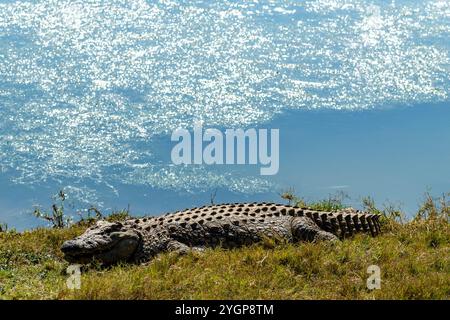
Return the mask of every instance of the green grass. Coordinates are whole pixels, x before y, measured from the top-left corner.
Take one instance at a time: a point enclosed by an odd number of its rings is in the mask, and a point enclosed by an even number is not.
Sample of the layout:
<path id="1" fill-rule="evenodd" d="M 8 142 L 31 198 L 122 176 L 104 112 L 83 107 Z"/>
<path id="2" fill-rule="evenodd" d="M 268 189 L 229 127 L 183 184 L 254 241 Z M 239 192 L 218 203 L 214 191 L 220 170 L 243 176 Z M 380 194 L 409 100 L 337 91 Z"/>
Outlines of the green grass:
<path id="1" fill-rule="evenodd" d="M 21 233 L 10 231 L 0 233 L 0 298 L 5 299 L 450 299 L 450 230 L 448 220 L 448 206 L 437 208 L 426 201 L 427 207 L 413 220 L 404 224 L 386 215 L 383 224 L 383 234 L 375 239 L 362 234 L 336 244 L 324 243 L 307 243 L 274 245 L 269 242 L 259 245 L 233 250 L 211 249 L 202 254 L 193 253 L 183 256 L 171 254 L 162 254 L 146 265 L 121 265 L 106 269 L 92 267 L 83 271 L 80 290 L 69 290 L 66 285 L 68 264 L 63 260 L 59 248 L 63 241 L 82 233 L 88 223 L 79 224 L 67 228 L 51 229 L 42 228 Z M 371 265 L 378 265 L 381 269 L 381 290 L 371 290 L 366 289 L 367 268 Z M 121 219 L 120 214 L 113 219 Z"/>

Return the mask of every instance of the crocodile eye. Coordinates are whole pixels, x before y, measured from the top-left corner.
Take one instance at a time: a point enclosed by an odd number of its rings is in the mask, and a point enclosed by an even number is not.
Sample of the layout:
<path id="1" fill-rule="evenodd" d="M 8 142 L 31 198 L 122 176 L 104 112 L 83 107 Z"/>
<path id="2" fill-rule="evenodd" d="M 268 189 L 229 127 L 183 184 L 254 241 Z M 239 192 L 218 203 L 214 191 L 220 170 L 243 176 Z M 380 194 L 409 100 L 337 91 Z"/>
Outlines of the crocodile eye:
<path id="1" fill-rule="evenodd" d="M 119 226 L 115 224 L 113 225 L 111 225 L 105 228 L 104 231 L 106 233 L 110 233 L 121 229 L 122 225 Z"/>

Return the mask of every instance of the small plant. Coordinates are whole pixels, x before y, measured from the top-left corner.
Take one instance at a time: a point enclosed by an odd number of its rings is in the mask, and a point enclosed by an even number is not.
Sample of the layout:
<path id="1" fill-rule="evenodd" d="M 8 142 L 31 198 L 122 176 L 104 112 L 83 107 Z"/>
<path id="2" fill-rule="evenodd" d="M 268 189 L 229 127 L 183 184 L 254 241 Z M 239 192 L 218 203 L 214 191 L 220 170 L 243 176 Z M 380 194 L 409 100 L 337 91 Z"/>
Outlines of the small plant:
<path id="1" fill-rule="evenodd" d="M 119 211 L 113 212 L 108 216 L 107 216 L 106 220 L 110 222 L 118 222 L 126 220 L 131 218 L 130 212 L 128 207 L 128 209 Z"/>
<path id="2" fill-rule="evenodd" d="M 211 192 L 210 199 L 211 206 L 212 205 L 216 204 L 215 203 L 215 199 L 217 195 L 217 187 L 212 194 Z"/>
<path id="3" fill-rule="evenodd" d="M 440 218 L 444 219 L 448 221 L 450 213 L 450 201 L 446 198 L 450 196 L 450 193 L 444 194 L 437 199 L 432 197 L 430 193 L 426 191 L 425 198 L 419 209 L 415 218 L 415 220 L 421 220 L 425 219 L 425 220 L 429 219 L 434 220 Z"/>
<path id="4" fill-rule="evenodd" d="M 117 222 L 126 220 L 131 218 L 130 211 L 129 207 L 126 209 L 118 211 L 114 211 L 109 215 L 105 216 L 100 210 L 93 206 L 91 206 L 87 211 L 87 216 L 85 216 L 81 213 L 77 213 L 79 214 L 80 218 L 75 225 L 80 226 L 84 226 L 88 227 L 92 225 L 97 221 L 103 219 L 109 222 Z"/>
<path id="5" fill-rule="evenodd" d="M 295 196 L 295 192 L 294 188 L 290 188 L 284 191 L 280 194 L 281 198 L 288 201 L 288 205 L 290 205 L 293 203 L 298 201 L 299 199 Z"/>
<path id="6" fill-rule="evenodd" d="M 345 199 L 349 199 L 349 196 L 343 191 L 339 191 L 334 194 L 329 194 L 328 198 L 318 202 L 310 204 L 309 207 L 310 207 L 315 210 L 332 211 L 336 211 L 341 210 L 345 208 L 344 201 Z"/>
<path id="7" fill-rule="evenodd" d="M 99 220 L 103 218 L 103 216 L 102 214 L 96 207 L 92 206 L 88 209 L 88 219 L 90 219 Z M 91 213 L 94 213 L 95 216 L 93 217 L 92 218 Z"/>
<path id="8" fill-rule="evenodd" d="M 39 208 L 35 208 L 33 214 L 36 217 L 50 222 L 53 228 L 64 228 L 70 225 L 72 220 L 70 217 L 66 217 L 64 211 L 64 202 L 68 196 L 61 189 L 55 197 L 59 204 L 59 205 L 53 203 L 52 208 L 51 213 L 43 211 Z"/>
<path id="9" fill-rule="evenodd" d="M 383 214 L 386 218 L 403 223 L 405 219 L 405 216 L 401 209 L 401 207 L 390 202 L 386 202 L 383 206 Z"/>
<path id="10" fill-rule="evenodd" d="M 391 230 L 404 222 L 404 215 L 400 207 L 395 205 L 391 203 L 385 203 L 382 210 L 377 207 L 373 198 L 369 196 L 362 198 L 363 210 L 373 214 L 381 215 L 381 221 L 380 219 L 381 224 L 385 226 L 386 230 Z"/>
<path id="11" fill-rule="evenodd" d="M 8 230 L 8 225 L 5 223 L 0 223 L 0 232 L 7 232 Z"/>
<path id="12" fill-rule="evenodd" d="M 329 211 L 335 211 L 344 209 L 346 207 L 344 204 L 344 200 L 350 198 L 344 191 L 340 191 L 334 194 L 329 194 L 328 198 L 317 202 L 313 202 L 309 203 L 302 198 L 295 197 L 295 195 L 292 199 L 297 207 L 306 207 L 310 208 L 314 210 Z"/>
<path id="13" fill-rule="evenodd" d="M 80 218 L 76 223 L 77 225 L 84 226 L 89 226 L 96 222 L 98 220 L 102 219 L 103 217 L 102 213 L 101 213 L 96 207 L 92 206 L 87 210 L 87 214 L 86 218 L 82 212 L 77 212 L 77 213 Z"/>
<path id="14" fill-rule="evenodd" d="M 364 210 L 374 214 L 384 214 L 382 210 L 378 209 L 375 204 L 375 202 L 373 198 L 369 196 L 362 198 L 362 203 Z"/>

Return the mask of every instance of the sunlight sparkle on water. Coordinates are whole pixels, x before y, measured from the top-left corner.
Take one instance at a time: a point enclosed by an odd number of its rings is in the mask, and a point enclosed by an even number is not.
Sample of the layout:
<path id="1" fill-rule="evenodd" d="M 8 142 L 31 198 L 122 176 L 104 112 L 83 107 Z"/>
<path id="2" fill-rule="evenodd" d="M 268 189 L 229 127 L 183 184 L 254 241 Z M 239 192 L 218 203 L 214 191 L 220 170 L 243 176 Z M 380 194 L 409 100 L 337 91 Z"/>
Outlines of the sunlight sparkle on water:
<path id="1" fill-rule="evenodd" d="M 0 172 L 12 172 L 15 183 L 39 184 L 43 181 L 68 179 L 80 182 L 90 180 L 112 186 L 117 182 L 189 191 L 226 185 L 239 192 L 256 192 L 269 187 L 269 183 L 257 177 L 234 175 L 211 168 L 183 168 L 162 164 L 160 151 L 151 146 L 154 135 L 167 134 L 175 128 L 192 124 L 193 120 L 201 119 L 208 125 L 229 127 L 257 125 L 269 121 L 285 110 L 303 108 L 315 109 L 322 108 L 355 110 L 449 99 L 449 67 L 450 1 L 444 1 L 303 1 L 216 2 L 212 1 L 71 1 L 48 0 L 44 1 L 0 1 Z"/>

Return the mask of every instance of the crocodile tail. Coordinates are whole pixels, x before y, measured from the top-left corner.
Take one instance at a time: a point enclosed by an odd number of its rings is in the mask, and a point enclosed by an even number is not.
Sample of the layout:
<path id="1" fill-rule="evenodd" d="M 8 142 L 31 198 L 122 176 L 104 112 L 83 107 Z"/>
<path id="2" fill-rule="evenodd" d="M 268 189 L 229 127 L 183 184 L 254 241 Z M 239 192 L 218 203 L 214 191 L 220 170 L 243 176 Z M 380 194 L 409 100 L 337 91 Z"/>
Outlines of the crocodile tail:
<path id="1" fill-rule="evenodd" d="M 380 218 L 380 214 L 372 214 L 364 212 L 360 212 L 352 209 L 353 210 L 345 210 L 334 212 L 321 214 L 321 227 L 325 230 L 331 232 L 341 238 L 347 238 L 357 233 L 369 233 L 375 237 L 381 233 Z"/>

